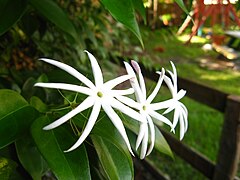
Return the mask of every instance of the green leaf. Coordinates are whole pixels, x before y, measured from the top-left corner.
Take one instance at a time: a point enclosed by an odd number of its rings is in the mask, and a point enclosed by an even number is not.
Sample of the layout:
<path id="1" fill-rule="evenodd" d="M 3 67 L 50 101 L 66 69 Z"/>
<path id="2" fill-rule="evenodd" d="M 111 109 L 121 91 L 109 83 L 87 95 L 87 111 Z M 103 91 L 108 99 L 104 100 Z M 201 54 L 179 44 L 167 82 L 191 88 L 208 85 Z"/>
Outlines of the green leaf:
<path id="1" fill-rule="evenodd" d="M 16 92 L 11 90 L 7 90 L 3 89 L 4 90 L 0 90 L 0 100 L 1 98 L 0 105 L 0 138 L 1 136 L 0 143 L 0 148 L 2 148 L 7 145 L 11 143 L 24 134 L 29 128 L 34 119 L 36 118 L 38 114 L 36 110 L 34 108 L 30 107 L 26 101 L 21 95 Z"/>
<path id="2" fill-rule="evenodd" d="M 46 172 L 47 168 L 47 166 L 46 162 L 41 155 L 33 141 L 33 140 L 29 134 L 27 134 L 27 135 L 20 139 L 15 142 L 18 157 L 22 165 L 32 177 L 35 180 L 41 180 L 42 175 Z"/>
<path id="3" fill-rule="evenodd" d="M 101 113 L 99 116 L 98 121 L 91 132 L 91 134 L 96 135 L 102 138 L 106 139 L 116 146 L 120 152 L 121 151 L 128 159 L 128 163 L 131 164 L 131 169 L 132 173 L 134 173 L 132 159 L 131 155 L 122 137 L 118 131 L 114 126 L 108 117 L 108 116 L 105 115 L 105 113 Z M 86 118 L 85 120 L 86 115 L 85 117 L 80 114 L 75 117 L 74 118 L 74 123 L 80 127 L 82 128 L 84 125 Z"/>
<path id="4" fill-rule="evenodd" d="M 95 125 L 91 133 L 102 137 L 107 139 L 117 146 L 125 155 L 129 157 L 130 161 L 132 160 L 128 149 L 125 143 L 125 142 L 122 137 L 118 131 L 107 116 L 103 116 L 100 121 Z"/>
<path id="5" fill-rule="evenodd" d="M 145 24 L 146 24 L 146 11 L 142 0 L 132 0 L 132 4 L 133 4 L 135 10 L 141 15 L 143 19 Z"/>
<path id="6" fill-rule="evenodd" d="M 42 113 L 46 113 L 48 109 L 47 105 L 43 103 L 43 101 L 39 98 L 35 96 L 33 96 L 32 98 L 31 96 L 30 103 L 31 107 L 32 106 L 40 112 Z"/>
<path id="7" fill-rule="evenodd" d="M 175 0 L 175 1 L 183 11 L 187 14 L 189 14 L 189 12 L 186 7 L 183 1 L 184 0 Z"/>
<path id="8" fill-rule="evenodd" d="M 29 0 L 29 1 L 34 8 L 49 20 L 61 29 L 70 35 L 76 40 L 78 39 L 77 33 L 75 28 L 71 21 L 69 19 L 66 14 L 54 1 L 50 0 L 40 0 L 42 1 L 36 0 Z"/>
<path id="9" fill-rule="evenodd" d="M 155 126 L 155 134 L 156 138 L 155 142 L 155 146 L 154 146 L 157 151 L 158 149 L 158 151 L 163 153 L 173 158 L 174 157 L 170 147 L 166 140 L 159 129 Z"/>
<path id="10" fill-rule="evenodd" d="M 54 173 L 58 179 L 72 179 L 70 180 L 79 179 L 90 179 L 90 171 L 87 154 L 86 150 L 84 145 L 82 145 L 75 150 L 71 152 L 66 153 L 62 152 L 67 149 L 76 142 L 76 140 L 69 131 L 61 126 L 54 130 L 44 131 L 42 128 L 51 122 L 46 115 L 37 119 L 33 124 L 31 128 L 31 132 L 34 140 L 39 150 L 47 162 L 50 168 Z"/>
<path id="11" fill-rule="evenodd" d="M 123 24 L 134 33 L 139 40 L 143 48 L 143 43 L 139 28 L 135 16 L 134 12 L 135 13 L 133 5 L 131 1 L 129 0 L 101 0 L 101 2 L 105 7 L 111 14 L 115 19 Z"/>
<path id="12" fill-rule="evenodd" d="M 21 18 L 24 13 L 27 6 L 27 0 L 1 0 L 0 3 L 0 36 L 3 34 L 10 28 Z"/>
<path id="13" fill-rule="evenodd" d="M 33 96 L 34 92 L 34 91 L 36 88 L 34 90 L 34 85 L 36 82 L 36 80 L 32 77 L 31 77 L 27 79 L 24 84 L 23 84 L 21 93 L 24 98 L 28 100 Z"/>
<path id="14" fill-rule="evenodd" d="M 133 179 L 133 174 L 131 170 L 131 164 L 129 164 L 128 157 L 127 157 L 112 143 L 104 138 L 101 137 L 96 135 L 91 135 L 92 140 L 103 168 L 108 176 L 108 179 L 112 179 L 116 180 L 123 179 Z"/>

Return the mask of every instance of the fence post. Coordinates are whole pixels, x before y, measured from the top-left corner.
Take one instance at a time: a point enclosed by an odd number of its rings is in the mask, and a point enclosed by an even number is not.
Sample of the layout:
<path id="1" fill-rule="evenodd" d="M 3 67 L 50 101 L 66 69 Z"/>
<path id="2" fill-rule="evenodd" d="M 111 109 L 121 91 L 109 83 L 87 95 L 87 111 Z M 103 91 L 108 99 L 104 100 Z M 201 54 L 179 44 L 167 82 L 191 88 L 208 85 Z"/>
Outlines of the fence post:
<path id="1" fill-rule="evenodd" d="M 217 161 L 214 173 L 213 180 L 233 180 L 235 177 L 236 173 L 238 169 L 238 165 L 240 153 L 240 97 L 238 96 L 229 95 L 227 98 L 223 127 L 221 135 L 219 151 L 218 154 Z"/>

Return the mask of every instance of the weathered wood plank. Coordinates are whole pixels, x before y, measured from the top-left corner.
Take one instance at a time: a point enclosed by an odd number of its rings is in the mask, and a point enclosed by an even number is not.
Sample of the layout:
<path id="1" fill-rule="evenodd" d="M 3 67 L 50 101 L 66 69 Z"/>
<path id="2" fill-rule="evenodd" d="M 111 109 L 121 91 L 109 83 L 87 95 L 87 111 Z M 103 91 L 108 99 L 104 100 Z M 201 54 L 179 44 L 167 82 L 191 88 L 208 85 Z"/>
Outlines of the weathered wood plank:
<path id="1" fill-rule="evenodd" d="M 214 180 L 230 180 L 234 179 L 238 168 L 238 164 L 240 155 L 240 97 L 231 95 L 228 97 L 225 115 L 225 118 L 221 136 L 220 145 L 216 167 L 216 169 L 214 175 Z"/>
<path id="2" fill-rule="evenodd" d="M 172 150 L 173 151 L 180 157 L 190 164 L 196 169 L 204 175 L 210 179 L 213 177 L 215 165 L 206 157 L 195 150 L 185 145 L 180 141 L 174 137 L 172 135 L 161 128 L 160 129 L 162 133 L 166 139 Z"/>
<path id="3" fill-rule="evenodd" d="M 170 178 L 168 176 L 164 175 L 165 174 L 158 169 L 153 166 L 155 165 L 151 163 L 151 161 L 146 158 L 147 159 L 142 160 L 141 162 L 143 165 L 151 174 L 151 175 L 155 176 L 153 177 L 157 179 L 155 180 L 170 180 Z"/>
<path id="4" fill-rule="evenodd" d="M 179 88 L 181 88 L 187 90 L 187 96 L 197 101 L 215 109 L 221 112 L 224 112 L 225 110 L 226 105 L 226 101 L 228 94 L 220 91 L 201 84 L 196 83 L 189 80 L 185 79 L 179 77 L 178 80 L 179 84 Z"/>

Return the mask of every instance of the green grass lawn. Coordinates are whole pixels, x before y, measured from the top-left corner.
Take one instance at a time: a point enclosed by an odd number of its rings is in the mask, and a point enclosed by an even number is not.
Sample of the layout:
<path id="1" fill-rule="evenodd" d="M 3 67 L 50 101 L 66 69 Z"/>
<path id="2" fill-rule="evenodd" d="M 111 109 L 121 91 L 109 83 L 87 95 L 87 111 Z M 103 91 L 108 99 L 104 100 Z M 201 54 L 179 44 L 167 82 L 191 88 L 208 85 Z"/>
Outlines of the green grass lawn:
<path id="1" fill-rule="evenodd" d="M 179 36 L 174 35 L 174 30 L 163 29 L 152 31 L 148 29 L 144 28 L 142 31 L 142 35 L 144 40 L 145 48 L 140 54 L 134 53 L 134 49 L 130 49 L 130 50 L 134 59 L 141 61 L 147 66 L 151 66 L 157 69 L 161 69 L 161 67 L 170 68 L 169 60 L 173 61 L 177 67 L 179 76 L 184 77 L 220 90 L 228 93 L 233 94 L 240 95 L 240 71 L 234 71 L 229 68 L 223 68 L 223 70 L 212 70 L 200 66 L 200 61 L 204 58 L 211 59 L 213 62 L 218 63 L 217 56 L 219 55 L 214 51 L 206 51 L 202 50 L 202 46 L 206 43 L 209 43 L 210 41 L 204 38 L 196 37 L 193 38 L 193 43 L 186 45 L 183 43 L 187 39 L 185 35 Z M 134 44 L 139 46 L 139 42 L 134 42 Z M 160 53 L 159 48 L 161 51 Z"/>
<path id="2" fill-rule="evenodd" d="M 200 58 L 209 58 L 217 62 L 216 57 L 219 55 L 212 51 L 204 52 L 201 48 L 208 40 L 201 38 L 195 38 L 193 43 L 189 45 L 184 45 L 183 40 L 184 36 L 177 37 L 173 32 L 165 29 L 152 31 L 143 28 L 142 32 L 145 45 L 145 49 L 140 54 L 136 53 L 131 55 L 137 60 L 142 61 L 145 65 L 149 67 L 151 66 L 160 69 L 160 67 L 170 68 L 169 60 L 173 61 L 177 67 L 179 76 L 198 82 L 222 91 L 232 94 L 240 95 L 240 72 L 234 71 L 228 68 L 223 68 L 223 70 L 212 70 L 200 66 Z M 218 151 L 220 134 L 221 134 L 221 129 L 223 122 L 223 114 L 213 109 L 192 100 L 186 97 L 183 100 L 189 111 L 189 128 L 182 142 L 197 150 L 206 156 L 215 163 Z M 188 179 L 200 180 L 207 179 L 178 157 L 174 160 L 161 154 L 154 152 L 149 158 L 154 164 L 171 178 L 175 180 Z"/>

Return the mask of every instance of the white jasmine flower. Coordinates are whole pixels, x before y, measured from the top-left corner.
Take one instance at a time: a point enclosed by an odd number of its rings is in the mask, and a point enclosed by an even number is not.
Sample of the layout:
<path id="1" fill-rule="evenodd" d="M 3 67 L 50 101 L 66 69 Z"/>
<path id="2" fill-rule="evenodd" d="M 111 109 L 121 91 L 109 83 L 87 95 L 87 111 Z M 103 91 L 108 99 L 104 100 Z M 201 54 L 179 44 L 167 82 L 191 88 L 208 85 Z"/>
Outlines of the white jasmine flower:
<path id="1" fill-rule="evenodd" d="M 134 76 L 130 80 L 130 82 L 132 86 L 135 91 L 135 94 L 137 102 L 127 97 L 123 96 L 120 95 L 116 96 L 120 101 L 135 109 L 139 110 L 140 113 L 144 122 L 141 122 L 140 126 L 139 133 L 136 144 L 136 151 L 141 143 L 142 143 L 142 145 L 140 153 L 140 157 L 142 160 L 145 156 L 150 154 L 153 149 L 155 141 L 155 129 L 154 124 L 152 118 L 153 118 L 159 121 L 163 122 L 172 127 L 172 124 L 168 119 L 157 112 L 155 111 L 160 109 L 167 108 L 171 105 L 171 101 L 165 102 L 167 103 L 162 102 L 161 106 L 157 105 L 151 105 L 152 102 L 159 90 L 163 81 L 164 75 L 164 69 L 162 69 L 162 72 L 157 72 L 160 76 L 156 86 L 152 93 L 151 94 L 147 99 L 146 94 L 146 89 L 144 79 L 139 66 L 137 62 L 133 61 L 131 61 L 132 64 L 138 75 L 138 80 L 132 68 L 129 64 L 125 62 L 125 66 L 127 71 L 130 76 Z M 150 138 L 151 142 L 150 146 L 147 151 L 149 130 L 150 130 Z M 139 83 L 138 81 L 139 78 Z"/>
<path id="2" fill-rule="evenodd" d="M 170 100 L 172 103 L 170 107 L 162 114 L 165 114 L 171 112 L 173 109 L 174 111 L 173 124 L 172 129 L 171 131 L 175 132 L 174 128 L 175 128 L 179 119 L 180 127 L 180 140 L 182 140 L 186 131 L 187 131 L 188 126 L 188 122 L 187 117 L 188 117 L 188 113 L 187 109 L 184 104 L 179 101 L 186 93 L 186 91 L 182 89 L 179 91 L 178 92 L 177 85 L 177 72 L 174 64 L 172 63 L 174 62 L 170 62 L 173 70 L 173 72 L 169 71 L 167 72 L 169 73 L 171 78 L 167 77 L 165 74 L 164 79 L 164 80 L 170 90 L 170 91 L 172 95 L 172 99 Z M 153 104 L 153 108 L 154 110 L 154 106 L 161 106 L 161 102 L 159 103 L 157 103 Z"/>
<path id="3" fill-rule="evenodd" d="M 124 75 L 104 83 L 103 80 L 103 76 L 101 70 L 97 61 L 93 55 L 87 51 L 84 51 L 87 53 L 90 60 L 95 82 L 94 85 L 90 80 L 73 68 L 63 63 L 53 60 L 43 58 L 39 60 L 41 60 L 58 67 L 73 76 L 87 86 L 83 86 L 63 83 L 36 83 L 35 86 L 41 87 L 58 89 L 67 90 L 84 94 L 88 96 L 83 102 L 74 109 L 62 117 L 42 129 L 47 130 L 54 129 L 67 121 L 79 113 L 93 106 L 92 111 L 85 128 L 82 133 L 77 142 L 69 149 L 64 152 L 68 152 L 73 150 L 80 146 L 90 133 L 98 117 L 101 108 L 101 106 L 119 132 L 124 140 L 128 148 L 132 155 L 134 155 L 131 148 L 125 129 L 121 120 L 113 109 L 114 108 L 119 110 L 129 116 L 140 121 L 141 121 L 141 117 L 139 113 L 133 110 L 117 100 L 115 97 L 117 95 L 121 95 L 121 96 L 134 93 L 133 89 L 119 90 L 113 90 L 114 87 L 123 82 L 130 79 L 132 76 L 128 75 Z"/>

